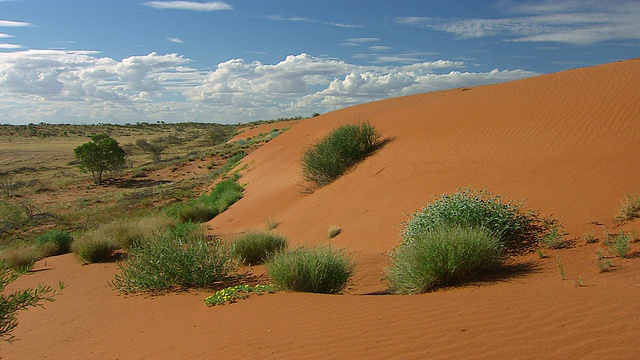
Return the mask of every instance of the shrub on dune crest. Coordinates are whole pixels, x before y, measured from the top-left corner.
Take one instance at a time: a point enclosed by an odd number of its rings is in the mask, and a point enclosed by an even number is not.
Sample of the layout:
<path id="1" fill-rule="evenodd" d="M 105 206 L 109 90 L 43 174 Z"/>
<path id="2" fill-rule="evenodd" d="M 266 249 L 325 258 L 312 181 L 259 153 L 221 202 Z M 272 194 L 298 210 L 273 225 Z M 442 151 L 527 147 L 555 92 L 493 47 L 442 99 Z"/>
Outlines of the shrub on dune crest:
<path id="1" fill-rule="evenodd" d="M 338 127 L 326 136 L 306 150 L 302 158 L 302 174 L 305 179 L 316 186 L 323 186 L 328 184 L 344 173 L 347 169 L 363 159 L 376 149 L 380 143 L 380 135 L 370 123 L 366 122 L 355 125 L 349 124 Z"/>
<path id="2" fill-rule="evenodd" d="M 277 253 L 266 263 L 267 272 L 277 286 L 286 290 L 305 292 L 333 294 L 342 292 L 348 285 L 354 271 L 354 264 L 344 253 L 334 250 L 330 247 L 300 248 L 289 252 Z"/>

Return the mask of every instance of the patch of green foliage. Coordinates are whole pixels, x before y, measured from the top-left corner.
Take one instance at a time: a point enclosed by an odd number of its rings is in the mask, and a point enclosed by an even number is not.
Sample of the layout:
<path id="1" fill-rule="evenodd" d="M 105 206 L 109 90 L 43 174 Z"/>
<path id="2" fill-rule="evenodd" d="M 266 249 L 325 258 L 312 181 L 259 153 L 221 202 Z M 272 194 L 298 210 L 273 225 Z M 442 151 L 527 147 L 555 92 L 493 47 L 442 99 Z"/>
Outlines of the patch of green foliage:
<path id="1" fill-rule="evenodd" d="M 17 312 L 32 307 L 42 307 L 42 302 L 47 301 L 52 302 L 57 295 L 64 289 L 65 285 L 60 281 L 58 291 L 48 286 L 39 285 L 35 288 L 28 288 L 9 293 L 5 292 L 6 286 L 15 281 L 20 275 L 7 267 L 4 263 L 0 263 L 0 340 L 10 342 L 13 338 L 12 332 L 18 324 L 17 317 Z"/>
<path id="2" fill-rule="evenodd" d="M 168 207 L 165 210 L 167 214 L 178 217 L 183 222 L 189 222 L 200 223 L 208 221 L 212 219 L 219 214 L 223 212 L 242 197 L 243 188 L 237 182 L 239 176 L 235 175 L 223 181 L 219 182 L 209 194 L 203 195 L 184 204 L 178 203 Z"/>
<path id="3" fill-rule="evenodd" d="M 285 237 L 265 232 L 249 232 L 237 237 L 234 241 L 232 247 L 233 254 L 239 258 L 244 263 L 253 265 L 262 263 L 272 256 L 276 253 L 284 251 L 288 243 Z"/>
<path id="4" fill-rule="evenodd" d="M 91 136 L 91 142 L 88 142 L 74 149 L 74 153 L 76 158 L 81 161 L 81 169 L 89 171 L 92 175 L 96 184 L 102 183 L 104 173 L 108 171 L 112 171 L 121 166 L 124 165 L 126 153 L 119 145 L 117 141 L 106 134 L 98 134 Z"/>
<path id="5" fill-rule="evenodd" d="M 56 247 L 54 252 L 49 255 L 53 255 L 64 254 L 70 252 L 73 239 L 72 235 L 69 232 L 60 230 L 54 229 L 40 235 L 35 239 L 35 244 L 40 246 L 44 246 L 48 244 L 52 244 Z"/>
<path id="6" fill-rule="evenodd" d="M 111 285 L 122 293 L 151 292 L 159 292 L 173 288 L 196 287 L 206 287 L 218 282 L 228 281 L 231 277 L 230 273 L 237 269 L 237 263 L 231 254 L 230 249 L 218 240 L 209 240 L 203 236 L 190 237 L 168 233 L 160 235 L 154 240 L 132 248 L 128 258 L 118 263 L 120 274 L 116 275 Z"/>
<path id="7" fill-rule="evenodd" d="M 224 305 L 227 303 L 234 303 L 241 299 L 246 299 L 251 294 L 262 295 L 265 293 L 273 293 L 277 291 L 274 286 L 269 284 L 265 285 L 260 284 L 253 286 L 244 284 L 225 288 L 216 292 L 204 299 L 207 306 Z"/>
<path id="8" fill-rule="evenodd" d="M 412 241 L 405 241 L 391 253 L 392 264 L 386 273 L 393 293 L 410 294 L 422 293 L 440 287 L 456 283 L 477 275 L 489 272 L 499 267 L 503 257 L 501 242 L 497 236 L 487 229 L 479 227 L 474 228 L 465 225 L 445 224 L 426 231 L 419 236 L 412 237 Z"/>
<path id="9" fill-rule="evenodd" d="M 312 145 L 305 151 L 301 160 L 302 166 L 302 174 L 305 179 L 315 186 L 323 186 L 330 183 L 340 176 L 349 168 L 365 158 L 375 150 L 380 144 L 380 135 L 370 123 L 366 122 L 358 124 L 349 124 L 338 127 L 316 143 Z"/>
<path id="10" fill-rule="evenodd" d="M 540 219 L 537 213 L 530 211 L 525 211 L 523 202 L 517 203 L 507 201 L 504 197 L 490 193 L 486 190 L 472 190 L 468 188 L 457 189 L 456 194 L 443 194 L 420 211 L 415 212 L 402 231 L 401 237 L 403 242 L 410 242 L 426 233 L 448 225 L 456 225 L 474 228 L 483 228 L 496 235 L 507 251 L 516 252 L 525 251 L 534 247 L 540 239 L 548 233 L 553 221 Z"/>
<path id="11" fill-rule="evenodd" d="M 304 247 L 291 251 L 274 254 L 265 265 L 268 273 L 276 286 L 283 289 L 292 291 L 333 294 L 341 293 L 348 286 L 356 265 L 343 252 L 335 250 L 330 247 L 319 247 Z"/>

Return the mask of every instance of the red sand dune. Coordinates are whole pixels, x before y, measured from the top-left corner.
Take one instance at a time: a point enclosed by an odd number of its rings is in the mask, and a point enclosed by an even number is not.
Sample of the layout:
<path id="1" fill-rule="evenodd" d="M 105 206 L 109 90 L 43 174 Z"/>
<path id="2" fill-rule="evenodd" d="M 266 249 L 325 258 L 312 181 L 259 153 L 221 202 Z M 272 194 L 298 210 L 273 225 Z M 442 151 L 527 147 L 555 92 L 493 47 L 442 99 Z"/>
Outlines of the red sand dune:
<path id="1" fill-rule="evenodd" d="M 601 223 L 616 231 L 613 219 L 625 194 L 640 190 L 640 60 L 631 60 L 500 84 L 417 95 L 362 105 L 304 120 L 247 157 L 241 182 L 247 182 L 245 198 L 209 223 L 211 233 L 228 238 L 246 230 L 264 227 L 264 218 L 280 221 L 277 231 L 287 236 L 293 244 L 331 243 L 350 252 L 358 264 L 354 285 L 342 296 L 286 293 L 254 297 L 229 306 L 206 308 L 203 302 L 206 292 L 196 292 L 152 298 L 120 296 L 106 284 L 116 272 L 115 264 L 79 266 L 72 254 L 46 259 L 48 269 L 19 279 L 16 286 L 63 281 L 69 286 L 54 304 L 20 313 L 15 345 L 0 344 L 0 354 L 6 359 L 74 359 L 273 358 L 640 358 L 640 245 L 634 242 L 630 259 L 613 259 L 616 271 L 598 274 L 595 253 L 603 244 L 586 244 L 579 237 L 587 230 L 602 238 Z M 518 257 L 513 262 L 527 265 L 530 270 L 490 283 L 457 287 L 415 296 L 370 295 L 385 290 L 383 272 L 387 262 L 386 252 L 397 244 L 402 222 L 436 195 L 467 186 L 485 188 L 514 200 L 525 199 L 527 207 L 558 218 L 575 246 L 559 251 L 547 251 L 547 259 L 531 255 Z M 299 161 L 304 148 L 339 125 L 358 119 L 369 120 L 389 141 L 383 148 L 333 183 L 310 194 L 303 192 Z M 332 240 L 325 239 L 328 226 L 339 225 L 344 231 Z M 560 256 L 567 276 L 562 281 L 555 257 Z M 639 220 L 622 228 L 640 230 Z"/>

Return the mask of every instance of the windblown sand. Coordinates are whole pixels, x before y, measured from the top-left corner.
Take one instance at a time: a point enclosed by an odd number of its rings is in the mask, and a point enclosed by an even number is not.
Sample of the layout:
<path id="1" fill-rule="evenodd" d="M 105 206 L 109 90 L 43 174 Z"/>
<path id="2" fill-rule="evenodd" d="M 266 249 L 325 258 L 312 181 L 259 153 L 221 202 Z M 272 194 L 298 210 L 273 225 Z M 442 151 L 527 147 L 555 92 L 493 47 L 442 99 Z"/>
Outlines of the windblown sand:
<path id="1" fill-rule="evenodd" d="M 602 239 L 604 229 L 614 233 L 621 229 L 613 220 L 625 195 L 640 191 L 640 60 L 636 59 L 495 85 L 422 94 L 358 106 L 301 121 L 246 158 L 241 182 L 247 182 L 245 197 L 208 224 L 212 233 L 227 239 L 244 231 L 265 227 L 264 220 L 271 217 L 280 223 L 275 231 L 286 235 L 293 246 L 328 242 L 351 253 L 358 266 L 353 284 L 344 295 L 285 293 L 252 297 L 235 304 L 208 308 L 202 303 L 208 292 L 192 292 L 152 298 L 120 295 L 107 285 L 117 271 L 115 263 L 81 266 L 72 254 L 40 261 L 35 267 L 47 269 L 20 278 L 11 288 L 41 283 L 55 285 L 59 279 L 69 285 L 55 303 L 20 313 L 15 344 L 0 344 L 3 359 L 73 359 L 398 358 L 640 358 L 640 244 L 634 243 L 628 259 L 613 258 L 614 272 L 598 273 L 594 251 L 605 248 L 602 243 L 588 244 L 580 237 L 587 231 Z M 526 207 L 561 221 L 572 247 L 560 250 L 545 250 L 546 258 L 531 254 L 513 259 L 513 272 L 495 280 L 413 296 L 380 295 L 388 287 L 383 279 L 388 253 L 397 243 L 403 221 L 439 194 L 465 187 L 484 188 L 513 200 L 526 199 Z M 301 177 L 299 161 L 305 148 L 337 126 L 359 120 L 369 120 L 389 142 L 377 152 L 330 185 L 308 194 Z M 329 241 L 326 234 L 330 225 L 341 226 L 342 233 Z M 622 230 L 640 232 L 640 221 L 623 224 Z M 565 278 L 561 280 L 557 257 L 564 264 Z"/>

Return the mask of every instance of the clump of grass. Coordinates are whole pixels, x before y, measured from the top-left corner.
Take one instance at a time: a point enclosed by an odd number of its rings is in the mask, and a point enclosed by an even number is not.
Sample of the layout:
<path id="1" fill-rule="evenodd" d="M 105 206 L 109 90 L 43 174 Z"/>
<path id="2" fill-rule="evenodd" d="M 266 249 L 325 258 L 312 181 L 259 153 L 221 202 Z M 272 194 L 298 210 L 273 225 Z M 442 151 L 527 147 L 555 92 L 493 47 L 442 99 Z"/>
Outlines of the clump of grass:
<path id="1" fill-rule="evenodd" d="M 538 248 L 537 250 L 536 248 L 536 253 L 540 259 L 546 258 L 547 256 L 543 251 L 542 249 Z"/>
<path id="2" fill-rule="evenodd" d="M 122 293 L 149 292 L 159 292 L 178 287 L 205 287 L 217 282 L 229 280 L 231 272 L 237 270 L 237 263 L 232 257 L 229 249 L 218 240 L 208 241 L 204 236 L 192 237 L 183 237 L 167 233 L 158 236 L 155 240 L 142 245 L 133 247 L 128 258 L 118 264 L 121 273 L 115 276 L 112 286 Z"/>
<path id="3" fill-rule="evenodd" d="M 541 241 L 547 248 L 552 249 L 557 249 L 561 248 L 565 246 L 564 240 L 563 238 L 564 234 L 560 226 L 553 226 L 548 233 L 547 233 L 542 237 Z"/>
<path id="4" fill-rule="evenodd" d="M 185 206 L 182 210 L 179 215 L 180 221 L 184 222 L 203 223 L 208 221 L 212 219 L 220 213 L 218 211 L 205 204 L 201 203 L 193 203 Z"/>
<path id="5" fill-rule="evenodd" d="M 179 217 L 182 222 L 186 222 L 190 221 L 196 223 L 200 223 L 208 221 L 212 219 L 219 214 L 223 212 L 242 197 L 242 186 L 237 183 L 238 176 L 232 176 L 216 185 L 210 194 L 201 196 L 181 206 L 177 206 L 177 210 L 174 208 L 169 208 L 168 213 L 177 212 Z"/>
<path id="6" fill-rule="evenodd" d="M 534 211 L 524 211 L 524 202 L 516 203 L 507 200 L 501 196 L 492 194 L 486 190 L 473 190 L 469 188 L 461 188 L 454 194 L 443 194 L 420 211 L 415 212 L 405 226 L 401 234 L 403 242 L 410 242 L 426 233 L 444 226 L 456 225 L 464 227 L 485 228 L 499 239 L 507 251 L 520 252 L 533 248 L 540 238 L 544 237 L 549 231 L 553 220 L 542 220 Z"/>
<path id="7" fill-rule="evenodd" d="M 613 262 L 609 259 L 603 258 L 597 260 L 597 271 L 601 273 L 608 272 L 612 271 L 613 267 Z"/>
<path id="8" fill-rule="evenodd" d="M 386 273 L 393 293 L 408 294 L 421 293 L 462 281 L 470 277 L 488 272 L 499 267 L 502 261 L 503 250 L 499 238 L 487 229 L 448 224 L 429 230 L 418 236 L 412 237 L 412 241 L 405 241 L 391 253 L 392 264 Z"/>
<path id="9" fill-rule="evenodd" d="M 71 234 L 65 231 L 54 229 L 40 235 L 35 239 L 35 243 L 39 246 L 47 248 L 46 253 L 47 256 L 62 254 L 67 253 L 70 251 L 73 238 Z"/>
<path id="10" fill-rule="evenodd" d="M 104 232 L 99 229 L 92 230 L 79 235 L 72 244 L 71 250 L 81 258 L 89 263 L 107 262 L 111 260 L 114 252 L 122 246 L 113 238 L 113 236 Z"/>
<path id="11" fill-rule="evenodd" d="M 341 293 L 348 285 L 353 274 L 355 265 L 343 252 L 335 250 L 330 247 L 321 247 L 304 247 L 289 252 L 277 253 L 266 263 L 267 272 L 277 287 L 287 290 L 303 292 L 334 294 Z"/>
<path id="12" fill-rule="evenodd" d="M 319 141 L 308 148 L 303 155 L 302 160 L 302 174 L 305 179 L 316 186 L 323 186 L 329 184 L 344 173 L 347 169 L 363 159 L 375 150 L 380 144 L 380 135 L 371 124 L 367 122 L 357 124 L 349 124 L 338 127 Z"/>
<path id="13" fill-rule="evenodd" d="M 41 250 L 36 246 L 18 246 L 5 249 L 0 253 L 0 263 L 18 273 L 26 273 L 31 269 L 33 265 L 41 256 Z"/>
<path id="14" fill-rule="evenodd" d="M 333 238 L 340 234 L 342 230 L 341 229 L 339 226 L 333 225 L 328 228 L 327 235 L 329 239 Z"/>
<path id="15" fill-rule="evenodd" d="M 583 234 L 583 238 L 587 244 L 596 243 L 598 242 L 598 239 L 591 233 L 587 232 Z"/>
<path id="16" fill-rule="evenodd" d="M 284 251 L 288 243 L 286 239 L 282 236 L 272 234 L 268 232 L 249 232 L 239 236 L 234 240 L 232 248 L 232 253 L 244 263 L 253 265 L 263 263 L 270 257 L 277 253 Z"/>
<path id="17" fill-rule="evenodd" d="M 100 230 L 114 239 L 125 249 L 129 249 L 134 245 L 149 241 L 158 233 L 165 231 L 170 227 L 177 225 L 177 221 L 164 214 L 156 214 L 128 220 L 120 220 L 100 226 Z"/>
<path id="18" fill-rule="evenodd" d="M 276 228 L 279 224 L 279 223 L 275 218 L 269 217 L 270 218 L 265 218 L 263 221 L 267 231 L 270 231 Z"/>
<path id="19" fill-rule="evenodd" d="M 557 265 L 560 271 L 560 276 L 564 281 L 565 275 L 564 266 L 562 261 L 559 255 L 556 255 L 556 259 Z"/>
<path id="20" fill-rule="evenodd" d="M 625 199 L 622 204 L 616 217 L 616 220 L 621 221 L 629 221 L 640 217 L 640 195 L 636 193 L 632 195 L 625 195 Z"/>
<path id="21" fill-rule="evenodd" d="M 630 248 L 631 237 L 632 237 L 631 233 L 625 233 L 621 230 L 618 235 L 608 235 L 604 243 L 609 251 L 613 254 L 619 257 L 624 258 L 629 254 Z"/>

